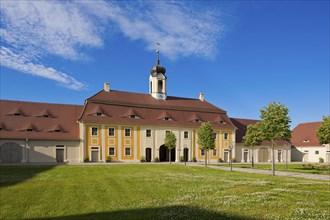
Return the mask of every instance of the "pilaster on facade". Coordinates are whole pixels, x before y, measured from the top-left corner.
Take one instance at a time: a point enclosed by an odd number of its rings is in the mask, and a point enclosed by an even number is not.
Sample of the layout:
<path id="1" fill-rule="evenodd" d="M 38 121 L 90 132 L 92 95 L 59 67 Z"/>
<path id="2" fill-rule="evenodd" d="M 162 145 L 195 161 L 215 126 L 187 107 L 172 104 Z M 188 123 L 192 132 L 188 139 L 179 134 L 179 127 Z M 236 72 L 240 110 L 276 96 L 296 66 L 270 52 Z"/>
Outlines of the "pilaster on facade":
<path id="1" fill-rule="evenodd" d="M 102 162 L 106 162 L 105 150 L 106 142 L 105 127 L 103 124 L 101 127 L 101 146 L 99 147 L 101 147 L 100 151 L 101 149 L 101 160 Z"/>
<path id="2" fill-rule="evenodd" d="M 118 155 L 118 160 L 121 161 L 122 159 L 122 143 L 123 145 L 122 140 L 122 136 L 124 135 L 122 130 L 122 126 L 118 126 L 118 133 L 117 131 L 118 137 L 118 147 L 117 145 L 118 153 L 117 151 Z"/>

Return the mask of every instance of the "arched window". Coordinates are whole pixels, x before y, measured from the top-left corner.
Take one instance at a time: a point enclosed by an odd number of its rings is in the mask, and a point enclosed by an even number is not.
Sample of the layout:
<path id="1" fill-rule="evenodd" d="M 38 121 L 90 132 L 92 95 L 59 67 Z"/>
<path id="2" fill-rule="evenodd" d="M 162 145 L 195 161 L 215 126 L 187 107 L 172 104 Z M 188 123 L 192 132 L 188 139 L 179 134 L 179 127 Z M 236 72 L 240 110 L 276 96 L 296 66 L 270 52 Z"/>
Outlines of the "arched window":
<path id="1" fill-rule="evenodd" d="M 152 92 L 152 81 L 150 81 L 150 95 Z"/>
<path id="2" fill-rule="evenodd" d="M 163 91 L 163 81 L 162 80 L 158 80 L 158 92 L 162 93 L 161 92 Z"/>

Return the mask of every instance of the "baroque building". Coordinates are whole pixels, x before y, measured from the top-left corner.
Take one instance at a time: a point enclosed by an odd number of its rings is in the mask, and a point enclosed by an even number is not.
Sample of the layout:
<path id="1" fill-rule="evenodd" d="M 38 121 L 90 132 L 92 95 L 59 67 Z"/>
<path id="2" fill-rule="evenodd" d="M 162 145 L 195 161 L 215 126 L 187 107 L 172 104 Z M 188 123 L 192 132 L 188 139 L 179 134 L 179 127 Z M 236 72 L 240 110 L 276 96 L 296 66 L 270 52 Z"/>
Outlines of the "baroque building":
<path id="1" fill-rule="evenodd" d="M 168 96 L 166 70 L 159 62 L 158 50 L 156 64 L 151 70 L 149 77 L 149 94 L 144 94 L 112 90 L 109 83 L 104 83 L 104 89 L 86 100 L 84 106 L 38 103 L 1 100 L 0 136 L 1 140 L 0 158 L 1 162 L 82 162 L 86 160 L 94 162 L 105 162 L 107 157 L 111 157 L 113 161 L 136 162 L 143 156 L 147 162 L 156 160 L 169 161 L 169 153 L 164 144 L 166 132 L 172 131 L 177 139 L 176 148 L 171 151 L 171 157 L 174 162 L 184 158 L 188 161 L 195 160 L 203 160 L 205 151 L 201 150 L 197 142 L 197 131 L 202 122 L 211 121 L 216 139 L 215 149 L 210 152 L 210 161 L 216 162 L 220 158 L 226 162 L 229 158 L 229 150 L 233 149 L 233 157 L 235 157 L 235 127 L 224 110 L 217 107 L 206 101 L 202 92 L 197 99 Z"/>

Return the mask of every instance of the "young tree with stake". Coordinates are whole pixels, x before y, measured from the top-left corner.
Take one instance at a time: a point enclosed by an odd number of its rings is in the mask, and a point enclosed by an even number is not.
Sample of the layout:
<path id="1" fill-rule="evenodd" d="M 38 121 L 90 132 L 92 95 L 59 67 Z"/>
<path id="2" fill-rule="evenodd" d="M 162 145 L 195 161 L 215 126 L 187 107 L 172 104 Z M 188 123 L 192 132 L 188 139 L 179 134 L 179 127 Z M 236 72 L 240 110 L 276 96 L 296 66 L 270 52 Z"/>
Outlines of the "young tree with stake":
<path id="1" fill-rule="evenodd" d="M 175 135 L 174 133 L 170 131 L 171 132 L 166 133 L 166 134 L 165 138 L 164 143 L 167 148 L 169 152 L 169 161 L 171 165 L 171 150 L 175 148 L 176 146 L 176 140 L 177 140 Z"/>
<path id="2" fill-rule="evenodd" d="M 204 150 L 205 154 L 204 153 L 205 161 L 205 167 L 207 167 L 207 154 L 208 154 L 210 149 L 214 149 L 215 145 L 215 138 L 214 131 L 211 125 L 211 122 L 203 122 L 199 128 L 198 131 L 198 143 L 200 146 L 200 148 Z"/>

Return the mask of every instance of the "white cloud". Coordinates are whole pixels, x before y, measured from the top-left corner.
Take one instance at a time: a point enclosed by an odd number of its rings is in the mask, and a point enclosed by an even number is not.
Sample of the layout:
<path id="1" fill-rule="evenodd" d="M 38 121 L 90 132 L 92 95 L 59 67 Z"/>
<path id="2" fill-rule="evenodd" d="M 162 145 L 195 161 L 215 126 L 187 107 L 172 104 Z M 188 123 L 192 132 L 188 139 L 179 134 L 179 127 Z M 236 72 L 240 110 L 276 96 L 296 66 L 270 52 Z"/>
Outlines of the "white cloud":
<path id="1" fill-rule="evenodd" d="M 82 83 L 62 72 L 58 71 L 53 68 L 44 66 L 45 65 L 30 62 L 28 56 L 21 55 L 14 53 L 11 49 L 1 46 L 0 49 L 0 56 L 1 54 L 0 64 L 7 67 L 26 73 L 36 76 L 39 76 L 59 82 L 63 86 L 75 90 L 80 90 L 86 86 Z"/>
<path id="2" fill-rule="evenodd" d="M 72 60 L 89 60 L 89 55 L 84 52 L 86 48 L 102 48 L 109 29 L 120 32 L 129 39 L 144 42 L 147 50 L 154 50 L 157 42 L 160 42 L 162 55 L 174 59 L 187 56 L 196 56 L 211 58 L 217 53 L 217 42 L 221 37 L 223 30 L 218 12 L 208 9 L 204 10 L 194 5 L 196 3 L 157 1 L 131 1 L 127 2 L 101 1 L 1 1 L 1 17 L 0 36 L 3 40 L 1 50 L 2 57 L 1 65 L 26 73 L 54 80 L 71 89 L 82 89 L 85 85 L 74 78 L 51 67 L 47 67 L 41 62 L 50 55 Z"/>

